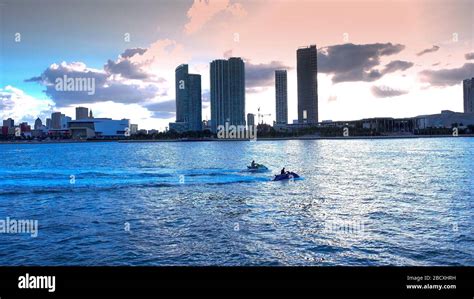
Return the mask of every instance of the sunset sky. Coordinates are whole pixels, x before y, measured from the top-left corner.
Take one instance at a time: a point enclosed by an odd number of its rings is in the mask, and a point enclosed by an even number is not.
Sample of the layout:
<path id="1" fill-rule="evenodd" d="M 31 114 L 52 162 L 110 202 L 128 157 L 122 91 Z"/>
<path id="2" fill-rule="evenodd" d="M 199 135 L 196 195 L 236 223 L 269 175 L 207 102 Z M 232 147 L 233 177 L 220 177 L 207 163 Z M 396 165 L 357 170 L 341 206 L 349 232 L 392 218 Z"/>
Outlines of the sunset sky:
<path id="1" fill-rule="evenodd" d="M 188 63 L 191 71 L 202 75 L 203 105 L 203 119 L 210 118 L 209 95 L 209 64 L 211 60 L 233 56 L 242 57 L 246 63 L 246 113 L 257 113 L 258 106 L 266 114 L 265 121 L 270 124 L 275 117 L 274 69 L 288 69 L 289 122 L 297 118 L 296 51 L 298 47 L 316 44 L 318 48 L 319 120 L 349 120 L 380 116 L 404 117 L 436 113 L 442 110 L 462 111 L 462 80 L 474 76 L 474 0 L 447 1 L 319 1 L 261 1 L 137 0 L 131 1 L 93 0 L 0 0 L 0 117 L 32 122 L 39 116 L 44 120 L 53 111 L 60 111 L 75 118 L 74 106 L 85 106 L 92 109 L 96 117 L 127 118 L 145 129 L 164 129 L 175 117 L 174 71 L 179 64 Z M 54 89 L 54 79 L 65 74 L 71 77 L 91 77 L 96 79 L 96 91 L 93 96 L 83 92 L 59 92 Z"/>

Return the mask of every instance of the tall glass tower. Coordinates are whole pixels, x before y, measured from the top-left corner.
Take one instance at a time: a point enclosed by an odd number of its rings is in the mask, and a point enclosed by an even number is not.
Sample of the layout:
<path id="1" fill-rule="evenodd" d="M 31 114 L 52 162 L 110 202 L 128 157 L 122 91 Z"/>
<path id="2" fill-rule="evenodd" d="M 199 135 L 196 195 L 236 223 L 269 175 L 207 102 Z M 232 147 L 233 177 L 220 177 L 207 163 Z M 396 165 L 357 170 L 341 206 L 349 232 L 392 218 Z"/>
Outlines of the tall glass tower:
<path id="1" fill-rule="evenodd" d="M 276 124 L 287 124 L 288 118 L 287 90 L 287 70 L 275 70 L 275 87 L 276 95 L 275 93 L 276 99 Z"/>
<path id="2" fill-rule="evenodd" d="M 187 64 L 182 64 L 176 68 L 175 72 L 176 104 L 176 123 L 184 123 L 187 131 L 200 131 L 202 128 L 202 111 L 201 80 L 201 76 L 197 74 L 189 74 Z"/>
<path id="3" fill-rule="evenodd" d="M 308 47 L 297 49 L 297 78 L 298 100 L 298 122 L 301 124 L 307 123 L 308 124 L 314 124 L 318 123 L 318 94 L 317 71 L 317 49 L 315 44 Z"/>
<path id="4" fill-rule="evenodd" d="M 237 57 L 233 57 L 228 60 L 215 60 L 211 62 L 210 69 L 211 119 L 211 127 L 213 132 L 216 132 L 218 126 L 223 125 L 227 122 L 231 125 L 245 125 L 245 69 L 243 60 Z"/>

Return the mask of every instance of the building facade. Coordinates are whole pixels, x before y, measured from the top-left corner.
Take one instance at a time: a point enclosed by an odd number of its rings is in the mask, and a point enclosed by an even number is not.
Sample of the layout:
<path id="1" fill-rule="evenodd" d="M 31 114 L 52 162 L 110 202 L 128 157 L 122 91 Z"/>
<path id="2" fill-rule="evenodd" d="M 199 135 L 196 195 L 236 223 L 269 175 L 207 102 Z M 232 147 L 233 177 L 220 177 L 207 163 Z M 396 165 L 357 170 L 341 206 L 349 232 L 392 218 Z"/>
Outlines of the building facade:
<path id="1" fill-rule="evenodd" d="M 237 57 L 233 57 L 227 60 L 215 60 L 211 62 L 210 69 L 211 121 L 212 133 L 217 131 L 218 126 L 224 126 L 227 121 L 231 125 L 245 125 L 245 68 L 243 60 Z"/>
<path id="2" fill-rule="evenodd" d="M 41 119 L 38 117 L 35 121 L 34 128 L 35 130 L 39 130 L 41 129 L 43 125 Z"/>
<path id="3" fill-rule="evenodd" d="M 61 129 L 61 122 L 62 116 L 61 112 L 53 112 L 51 115 L 51 125 L 50 129 L 57 130 Z"/>
<path id="4" fill-rule="evenodd" d="M 304 48 L 297 49 L 297 79 L 298 101 L 298 120 L 300 124 L 318 124 L 318 93 L 317 70 L 317 50 L 316 45 L 312 45 Z"/>
<path id="5" fill-rule="evenodd" d="M 179 128 L 180 132 L 187 131 L 202 131 L 202 106 L 201 83 L 201 76 L 197 74 L 189 74 L 188 65 L 184 64 L 177 67 L 175 71 L 176 108 L 176 121 L 179 125 L 170 124 L 170 129 L 174 129 Z"/>
<path id="6" fill-rule="evenodd" d="M 469 79 L 463 80 L 463 99 L 464 113 L 474 113 L 474 78 Z"/>
<path id="7" fill-rule="evenodd" d="M 118 120 L 114 120 L 109 118 L 95 118 L 91 119 L 86 119 L 70 121 L 68 124 L 68 128 L 70 131 L 72 138 L 76 139 L 97 137 L 98 138 L 111 138 L 126 137 L 126 133 L 127 129 L 130 133 L 130 121 L 127 119 Z"/>
<path id="8" fill-rule="evenodd" d="M 76 107 L 76 120 L 87 119 L 89 115 L 89 113 L 88 108 L 84 107 Z"/>
<path id="9" fill-rule="evenodd" d="M 11 118 L 7 118 L 9 119 L 3 120 L 3 127 L 12 128 L 14 127 L 14 120 Z"/>
<path id="10" fill-rule="evenodd" d="M 287 124 L 288 120 L 288 116 L 287 89 L 287 70 L 275 70 L 275 92 L 276 100 L 276 124 Z"/>
<path id="11" fill-rule="evenodd" d="M 255 115 L 251 113 L 248 113 L 247 116 L 247 126 L 250 127 L 255 126 Z"/>

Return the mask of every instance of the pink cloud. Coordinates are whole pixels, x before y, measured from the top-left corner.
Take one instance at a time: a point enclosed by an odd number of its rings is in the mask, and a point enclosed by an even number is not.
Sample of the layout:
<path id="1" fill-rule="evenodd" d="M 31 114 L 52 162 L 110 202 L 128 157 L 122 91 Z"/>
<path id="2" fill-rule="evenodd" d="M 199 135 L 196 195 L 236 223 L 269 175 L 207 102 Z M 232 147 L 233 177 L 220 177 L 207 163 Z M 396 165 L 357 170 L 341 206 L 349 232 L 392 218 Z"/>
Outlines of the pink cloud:
<path id="1" fill-rule="evenodd" d="M 234 16 L 238 17 L 242 17 L 248 14 L 240 3 L 235 3 L 231 4 L 229 0 L 195 0 L 193 4 L 187 13 L 189 21 L 185 26 L 184 30 L 186 34 L 190 34 L 194 33 L 198 31 L 206 24 L 217 15 L 222 12 L 227 12 Z"/>

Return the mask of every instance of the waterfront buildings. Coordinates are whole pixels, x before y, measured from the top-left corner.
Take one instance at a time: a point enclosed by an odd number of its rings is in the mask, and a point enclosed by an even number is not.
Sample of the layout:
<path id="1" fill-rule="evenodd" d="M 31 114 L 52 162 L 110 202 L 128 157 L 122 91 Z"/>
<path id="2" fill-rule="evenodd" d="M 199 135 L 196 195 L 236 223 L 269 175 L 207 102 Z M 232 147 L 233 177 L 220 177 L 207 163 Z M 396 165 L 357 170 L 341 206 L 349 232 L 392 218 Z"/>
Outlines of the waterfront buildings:
<path id="1" fill-rule="evenodd" d="M 133 135 L 138 134 L 138 124 L 130 124 L 130 135 Z"/>
<path id="2" fill-rule="evenodd" d="M 288 97 L 287 90 L 287 70 L 275 70 L 275 85 L 276 107 L 276 124 L 279 125 L 283 124 L 287 124 L 288 120 L 288 105 L 287 100 L 288 102 L 287 95 Z"/>
<path id="3" fill-rule="evenodd" d="M 245 68 L 243 60 L 237 57 L 233 57 L 226 60 L 221 59 L 212 61 L 210 65 L 210 85 L 211 107 L 211 124 L 212 132 L 217 132 L 218 126 L 224 126 L 226 122 L 230 125 L 245 125 Z"/>
<path id="4" fill-rule="evenodd" d="M 68 128 L 70 132 L 72 138 L 77 139 L 96 138 L 112 138 L 125 137 L 128 130 L 130 133 L 130 121 L 127 119 L 118 120 L 114 120 L 109 118 L 94 118 L 90 119 L 85 119 L 70 121 L 68 124 Z"/>
<path id="5" fill-rule="evenodd" d="M 88 108 L 84 107 L 76 107 L 76 120 L 87 119 L 89 113 Z"/>
<path id="6" fill-rule="evenodd" d="M 62 112 L 53 112 L 51 115 L 51 125 L 50 129 L 56 130 L 60 130 L 61 128 L 61 123 L 62 123 L 61 119 L 63 114 L 60 113 Z"/>
<path id="7" fill-rule="evenodd" d="M 12 128 L 14 127 L 14 120 L 11 118 L 7 118 L 9 119 L 3 120 L 3 127 Z"/>
<path id="8" fill-rule="evenodd" d="M 176 123 L 170 123 L 170 130 L 174 130 L 178 132 L 193 131 L 202 131 L 202 106 L 201 83 L 201 76 L 197 74 L 189 74 L 188 64 L 182 64 L 176 68 L 175 73 L 176 106 Z"/>
<path id="9" fill-rule="evenodd" d="M 247 116 L 247 127 L 255 126 L 255 115 L 251 113 L 248 113 Z"/>
<path id="10" fill-rule="evenodd" d="M 301 124 L 318 124 L 318 94 L 317 71 L 317 50 L 316 45 L 310 45 L 312 46 L 297 49 L 297 79 L 298 101 L 298 122 Z"/>
<path id="11" fill-rule="evenodd" d="M 34 129 L 36 130 L 40 130 L 43 126 L 41 119 L 39 117 L 35 120 Z"/>
<path id="12" fill-rule="evenodd" d="M 463 80 L 463 100 L 464 112 L 467 113 L 474 113 L 474 77 L 472 78 Z"/>

